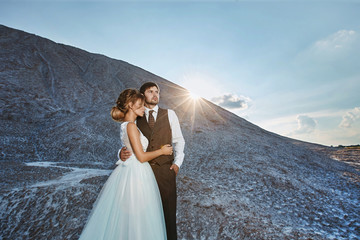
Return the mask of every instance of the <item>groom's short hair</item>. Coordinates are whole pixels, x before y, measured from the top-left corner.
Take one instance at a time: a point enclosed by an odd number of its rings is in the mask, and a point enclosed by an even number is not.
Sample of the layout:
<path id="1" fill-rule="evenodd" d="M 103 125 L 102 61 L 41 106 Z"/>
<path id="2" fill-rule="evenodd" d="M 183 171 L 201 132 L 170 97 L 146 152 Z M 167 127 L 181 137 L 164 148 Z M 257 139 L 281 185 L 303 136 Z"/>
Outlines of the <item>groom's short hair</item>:
<path id="1" fill-rule="evenodd" d="M 148 82 L 144 83 L 140 88 L 140 91 L 143 95 L 147 89 L 155 86 L 160 92 L 160 89 L 158 85 L 156 83 L 152 82 Z"/>

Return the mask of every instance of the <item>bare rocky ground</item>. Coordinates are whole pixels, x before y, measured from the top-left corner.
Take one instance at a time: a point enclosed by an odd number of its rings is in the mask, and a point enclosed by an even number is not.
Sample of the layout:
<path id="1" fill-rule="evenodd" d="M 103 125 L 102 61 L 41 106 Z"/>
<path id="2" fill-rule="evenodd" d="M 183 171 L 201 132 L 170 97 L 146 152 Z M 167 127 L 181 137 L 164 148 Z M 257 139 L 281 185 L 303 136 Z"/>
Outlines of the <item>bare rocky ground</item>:
<path id="1" fill-rule="evenodd" d="M 353 183 L 344 170 L 342 175 L 333 171 L 322 172 L 321 168 L 315 167 L 306 174 L 302 173 L 299 179 L 296 170 L 289 172 L 285 166 L 280 170 L 271 164 L 261 164 L 257 161 L 248 166 L 245 160 L 235 158 L 229 155 L 222 157 L 228 161 L 218 161 L 217 157 L 205 156 L 195 156 L 191 159 L 191 153 L 188 153 L 187 162 L 183 167 L 178 178 L 178 225 L 179 239 L 359 239 L 359 183 Z M 77 239 L 86 220 L 87 216 L 96 197 L 111 170 L 100 169 L 96 166 L 64 163 L 45 164 L 44 166 L 28 163 L 1 162 L 1 181 L 3 185 L 0 199 L 2 239 Z M 88 170 L 93 173 L 87 176 L 72 178 L 71 173 L 79 174 L 79 170 Z M 207 164 L 189 164 L 192 160 L 198 163 L 206 160 Z"/>
<path id="2" fill-rule="evenodd" d="M 110 120 L 109 111 L 120 91 L 129 87 L 139 87 L 141 83 L 149 80 L 158 82 L 161 89 L 161 102 L 163 107 L 174 109 L 179 117 L 186 142 L 185 160 L 177 179 L 178 191 L 178 239 L 360 239 L 360 223 L 359 150 L 327 147 L 286 138 L 264 130 L 237 116 L 205 100 L 194 102 L 188 99 L 186 90 L 166 80 L 127 63 L 90 53 L 0 25 L 0 101 L 2 105 L 0 117 L 0 134 L 1 140 L 0 159 L 0 239 L 77 239 L 85 223 L 93 203 L 117 160 L 115 156 L 119 146 L 119 124 Z"/>

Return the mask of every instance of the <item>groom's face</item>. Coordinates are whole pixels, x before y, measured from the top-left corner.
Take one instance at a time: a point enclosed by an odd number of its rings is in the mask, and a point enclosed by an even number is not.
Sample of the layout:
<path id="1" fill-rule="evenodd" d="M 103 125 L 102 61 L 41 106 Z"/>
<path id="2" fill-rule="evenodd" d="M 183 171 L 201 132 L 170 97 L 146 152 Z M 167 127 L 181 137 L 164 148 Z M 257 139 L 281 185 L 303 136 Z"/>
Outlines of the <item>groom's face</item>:
<path id="1" fill-rule="evenodd" d="M 159 102 L 160 95 L 159 92 L 158 87 L 157 89 L 156 85 L 145 90 L 144 94 L 145 96 L 145 104 L 146 106 L 151 108 L 156 106 Z"/>

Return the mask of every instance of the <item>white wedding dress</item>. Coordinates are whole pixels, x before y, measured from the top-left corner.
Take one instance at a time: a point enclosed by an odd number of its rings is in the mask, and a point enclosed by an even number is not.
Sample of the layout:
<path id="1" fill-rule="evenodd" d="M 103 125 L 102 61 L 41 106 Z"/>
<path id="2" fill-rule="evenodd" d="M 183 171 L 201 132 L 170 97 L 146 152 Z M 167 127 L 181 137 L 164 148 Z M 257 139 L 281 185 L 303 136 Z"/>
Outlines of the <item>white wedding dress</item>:
<path id="1" fill-rule="evenodd" d="M 80 237 L 83 240 L 116 240 L 143 240 L 147 239 L 152 240 L 157 240 L 166 239 L 166 231 L 161 200 L 156 180 L 152 170 L 148 162 L 143 163 L 139 162 L 134 154 L 123 163 L 120 159 L 117 163 L 118 165 L 114 170 L 103 187 L 94 205 L 91 213 Z M 132 150 L 127 133 L 127 126 L 128 122 L 121 123 L 121 140 L 123 145 Z M 147 139 L 140 131 L 140 141 L 145 152 L 148 144 Z"/>

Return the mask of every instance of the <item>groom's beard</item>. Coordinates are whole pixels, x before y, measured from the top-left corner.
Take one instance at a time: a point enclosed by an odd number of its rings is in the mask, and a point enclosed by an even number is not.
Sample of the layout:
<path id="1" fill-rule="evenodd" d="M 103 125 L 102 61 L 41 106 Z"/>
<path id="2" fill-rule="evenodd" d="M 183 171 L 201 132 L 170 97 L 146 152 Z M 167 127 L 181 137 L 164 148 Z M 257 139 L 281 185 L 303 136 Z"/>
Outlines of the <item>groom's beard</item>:
<path id="1" fill-rule="evenodd" d="M 153 107 L 154 107 L 158 104 L 159 100 L 159 99 L 155 97 L 153 98 L 149 101 L 145 101 L 146 105 Z"/>

